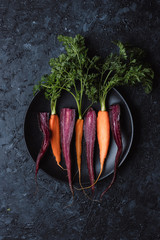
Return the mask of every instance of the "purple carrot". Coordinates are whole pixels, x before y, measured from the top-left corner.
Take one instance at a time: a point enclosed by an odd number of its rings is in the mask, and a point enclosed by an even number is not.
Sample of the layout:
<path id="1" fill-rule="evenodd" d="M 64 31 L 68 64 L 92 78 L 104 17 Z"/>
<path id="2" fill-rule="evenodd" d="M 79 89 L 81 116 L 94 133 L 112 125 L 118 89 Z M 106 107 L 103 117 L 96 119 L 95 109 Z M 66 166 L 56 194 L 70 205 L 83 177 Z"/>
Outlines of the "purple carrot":
<path id="1" fill-rule="evenodd" d="M 63 108 L 62 107 L 60 114 L 60 126 L 61 142 L 62 150 L 66 165 L 68 176 L 69 187 L 70 187 L 72 194 L 74 194 L 73 191 L 72 181 L 71 166 L 71 165 L 70 146 L 72 137 L 73 136 L 73 132 L 75 123 L 75 109 Z"/>
<path id="2" fill-rule="evenodd" d="M 37 157 L 36 162 L 36 166 L 35 177 L 37 180 L 37 174 L 39 169 L 39 165 L 42 158 L 46 152 L 50 142 L 50 137 L 49 124 L 48 126 L 49 122 L 49 113 L 45 112 L 42 112 L 38 113 L 38 115 L 39 127 L 43 134 L 43 139 L 42 143 L 41 148 Z"/>
<path id="3" fill-rule="evenodd" d="M 90 182 L 92 187 L 92 193 L 94 193 L 95 186 L 94 185 L 94 165 L 93 161 L 94 153 L 95 137 L 96 133 L 96 112 L 91 108 L 90 107 L 86 114 L 84 120 L 84 136 L 86 144 L 86 150 L 87 164 L 89 176 Z"/>
<path id="4" fill-rule="evenodd" d="M 120 121 L 120 108 L 119 104 L 114 104 L 116 105 L 111 105 L 109 111 L 110 119 L 111 129 L 115 142 L 117 146 L 117 151 L 115 159 L 114 172 L 114 174 L 112 180 L 110 184 L 101 195 L 101 200 L 103 196 L 109 189 L 110 189 L 114 182 L 116 177 L 117 169 L 119 162 L 122 151 L 122 140 L 121 136 Z"/>

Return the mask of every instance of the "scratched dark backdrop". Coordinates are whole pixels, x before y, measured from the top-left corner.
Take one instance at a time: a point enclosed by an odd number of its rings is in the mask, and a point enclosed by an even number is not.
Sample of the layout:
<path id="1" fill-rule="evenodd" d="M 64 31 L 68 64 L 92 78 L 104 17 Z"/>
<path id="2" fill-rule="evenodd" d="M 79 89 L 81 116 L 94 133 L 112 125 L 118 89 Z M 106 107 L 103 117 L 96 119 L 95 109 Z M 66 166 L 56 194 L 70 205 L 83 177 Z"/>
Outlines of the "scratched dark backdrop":
<path id="1" fill-rule="evenodd" d="M 85 239 L 94 240 L 160 240 L 160 150 L 159 146 L 160 136 L 160 86 L 159 82 L 160 66 L 160 0 L 137 0 L 131 1 L 99 0 L 73 1 L 69 0 L 27 1 L 9 1 L 0 0 L 0 7 L 0 132 L 0 240 L 72 240 L 76 239 L 81 240 Z M 103 56 L 115 49 L 111 41 L 119 40 L 131 43 L 146 50 L 150 61 L 156 73 L 152 93 L 146 96 L 141 87 L 131 88 L 118 88 L 119 92 L 124 96 L 131 110 L 134 121 L 135 133 L 132 148 L 124 164 L 120 167 L 116 182 L 106 195 L 101 203 L 91 202 L 82 193 L 76 192 L 73 206 L 66 208 L 65 206 L 70 203 L 71 195 L 68 185 L 53 179 L 40 169 L 38 177 L 39 191 L 35 196 L 34 170 L 35 165 L 26 148 L 23 130 L 25 114 L 32 98 L 33 85 L 40 79 L 42 75 L 49 72 L 48 60 L 52 57 L 58 56 L 63 50 L 57 39 L 57 35 L 61 34 L 73 36 L 78 33 L 85 36 L 88 44 L 93 53 Z M 96 193 L 97 198 L 107 182 L 111 181 L 111 177 L 97 184 Z"/>

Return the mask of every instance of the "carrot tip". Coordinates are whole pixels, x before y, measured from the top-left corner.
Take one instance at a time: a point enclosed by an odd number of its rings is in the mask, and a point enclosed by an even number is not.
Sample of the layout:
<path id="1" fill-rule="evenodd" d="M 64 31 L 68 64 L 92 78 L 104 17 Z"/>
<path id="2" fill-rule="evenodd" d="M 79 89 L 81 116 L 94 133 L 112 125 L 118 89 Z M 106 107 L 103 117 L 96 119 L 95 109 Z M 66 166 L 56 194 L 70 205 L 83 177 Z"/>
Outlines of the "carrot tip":
<path id="1" fill-rule="evenodd" d="M 74 197 L 74 193 L 72 184 L 69 184 L 70 189 L 72 194 L 73 199 Z"/>
<path id="2" fill-rule="evenodd" d="M 56 164 L 62 169 L 64 170 L 68 170 L 64 168 L 63 168 L 61 164 L 59 163 Z"/>
<path id="3" fill-rule="evenodd" d="M 101 166 L 101 169 L 97 178 L 95 182 L 93 182 L 95 183 L 91 185 L 86 187 L 82 187 L 82 188 L 76 190 L 83 190 L 88 189 L 94 186 L 98 181 L 101 175 L 103 170 L 103 166 Z"/>

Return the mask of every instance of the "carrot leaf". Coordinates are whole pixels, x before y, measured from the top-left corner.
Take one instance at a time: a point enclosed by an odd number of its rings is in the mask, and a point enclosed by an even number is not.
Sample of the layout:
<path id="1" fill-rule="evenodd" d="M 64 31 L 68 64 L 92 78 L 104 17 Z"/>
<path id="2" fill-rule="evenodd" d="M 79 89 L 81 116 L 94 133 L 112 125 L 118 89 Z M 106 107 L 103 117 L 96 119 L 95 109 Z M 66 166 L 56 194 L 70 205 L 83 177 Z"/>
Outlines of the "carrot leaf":
<path id="1" fill-rule="evenodd" d="M 39 83 L 34 86 L 34 94 L 38 91 L 42 89 L 44 89 L 45 97 L 49 100 L 51 101 L 51 110 L 52 114 L 55 114 L 56 112 L 56 107 L 57 99 L 60 97 L 62 89 L 65 87 L 68 89 L 70 88 L 70 82 L 68 78 L 68 68 L 69 70 L 68 63 L 68 59 L 66 55 L 65 54 L 61 54 L 58 58 L 54 58 L 50 59 L 50 61 L 51 73 L 49 74 L 44 75 L 39 82 Z"/>
<path id="2" fill-rule="evenodd" d="M 85 42 L 84 37 L 78 34 L 74 38 L 66 36 L 59 35 L 58 38 L 59 41 L 62 42 L 65 48 L 68 61 L 68 74 L 67 78 L 70 79 L 69 88 L 65 89 L 70 92 L 74 97 L 76 101 L 78 109 L 79 117 L 81 120 L 82 116 L 81 110 L 82 106 L 82 101 L 84 93 L 85 93 L 92 102 L 96 102 L 98 99 L 98 93 L 96 83 L 98 73 L 96 69 L 97 62 L 99 61 L 99 57 L 98 56 L 94 56 L 94 57 L 90 59 L 88 55 L 88 49 L 85 45 Z"/>
<path id="3" fill-rule="evenodd" d="M 119 49 L 119 53 L 118 54 L 114 54 L 112 53 L 108 56 L 107 57 L 105 61 L 101 67 L 101 72 L 99 90 L 99 96 L 101 107 L 101 109 L 105 110 L 105 102 L 107 94 L 113 87 L 123 85 L 131 85 L 142 84 L 146 93 L 147 93 L 151 92 L 152 88 L 152 80 L 154 77 L 154 73 L 152 69 L 149 65 L 149 64 L 145 62 L 145 55 L 143 50 L 139 48 L 132 47 L 128 45 L 125 45 L 120 42 L 117 42 L 116 45 L 117 45 Z"/>

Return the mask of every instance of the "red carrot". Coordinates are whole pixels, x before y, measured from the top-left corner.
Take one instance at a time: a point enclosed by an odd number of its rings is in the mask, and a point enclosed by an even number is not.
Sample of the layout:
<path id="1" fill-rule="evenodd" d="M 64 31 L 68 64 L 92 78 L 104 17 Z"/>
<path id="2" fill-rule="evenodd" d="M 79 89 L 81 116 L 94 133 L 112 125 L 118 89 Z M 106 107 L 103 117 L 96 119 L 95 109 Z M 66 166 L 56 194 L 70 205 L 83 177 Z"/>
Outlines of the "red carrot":
<path id="1" fill-rule="evenodd" d="M 96 131 L 96 115 L 95 111 L 91 108 L 90 108 L 85 116 L 84 121 L 84 135 L 86 146 L 86 150 L 87 164 L 89 176 L 90 181 L 92 188 L 92 193 L 94 193 L 94 188 L 95 190 L 94 183 L 94 166 L 93 162 L 94 152 L 95 139 Z"/>
<path id="2" fill-rule="evenodd" d="M 45 154 L 49 145 L 50 141 L 50 137 L 49 124 L 48 126 L 49 122 L 49 113 L 45 112 L 40 112 L 38 115 L 39 126 L 41 131 L 42 131 L 43 135 L 43 139 L 42 143 L 41 148 L 37 157 L 36 162 L 36 166 L 35 177 L 37 181 L 37 174 L 39 169 L 39 165 L 41 160 Z"/>
<path id="3" fill-rule="evenodd" d="M 73 109 L 66 108 L 62 108 L 60 114 L 60 126 L 61 140 L 61 144 L 64 157 L 66 165 L 68 176 L 69 185 L 71 190 L 72 194 L 74 194 L 73 191 L 72 183 L 71 168 L 71 162 L 70 149 L 71 139 L 72 139 L 75 122 L 75 110 Z"/>
<path id="4" fill-rule="evenodd" d="M 110 108 L 109 112 L 110 118 L 111 130 L 115 141 L 117 146 L 117 153 L 116 153 L 114 169 L 114 174 L 112 180 L 110 184 L 106 189 L 101 195 L 101 200 L 103 196 L 109 189 L 110 189 L 114 182 L 116 177 L 117 169 L 119 162 L 122 151 L 122 142 L 120 126 L 120 108 L 119 104 L 117 104 L 110 106 Z"/>

